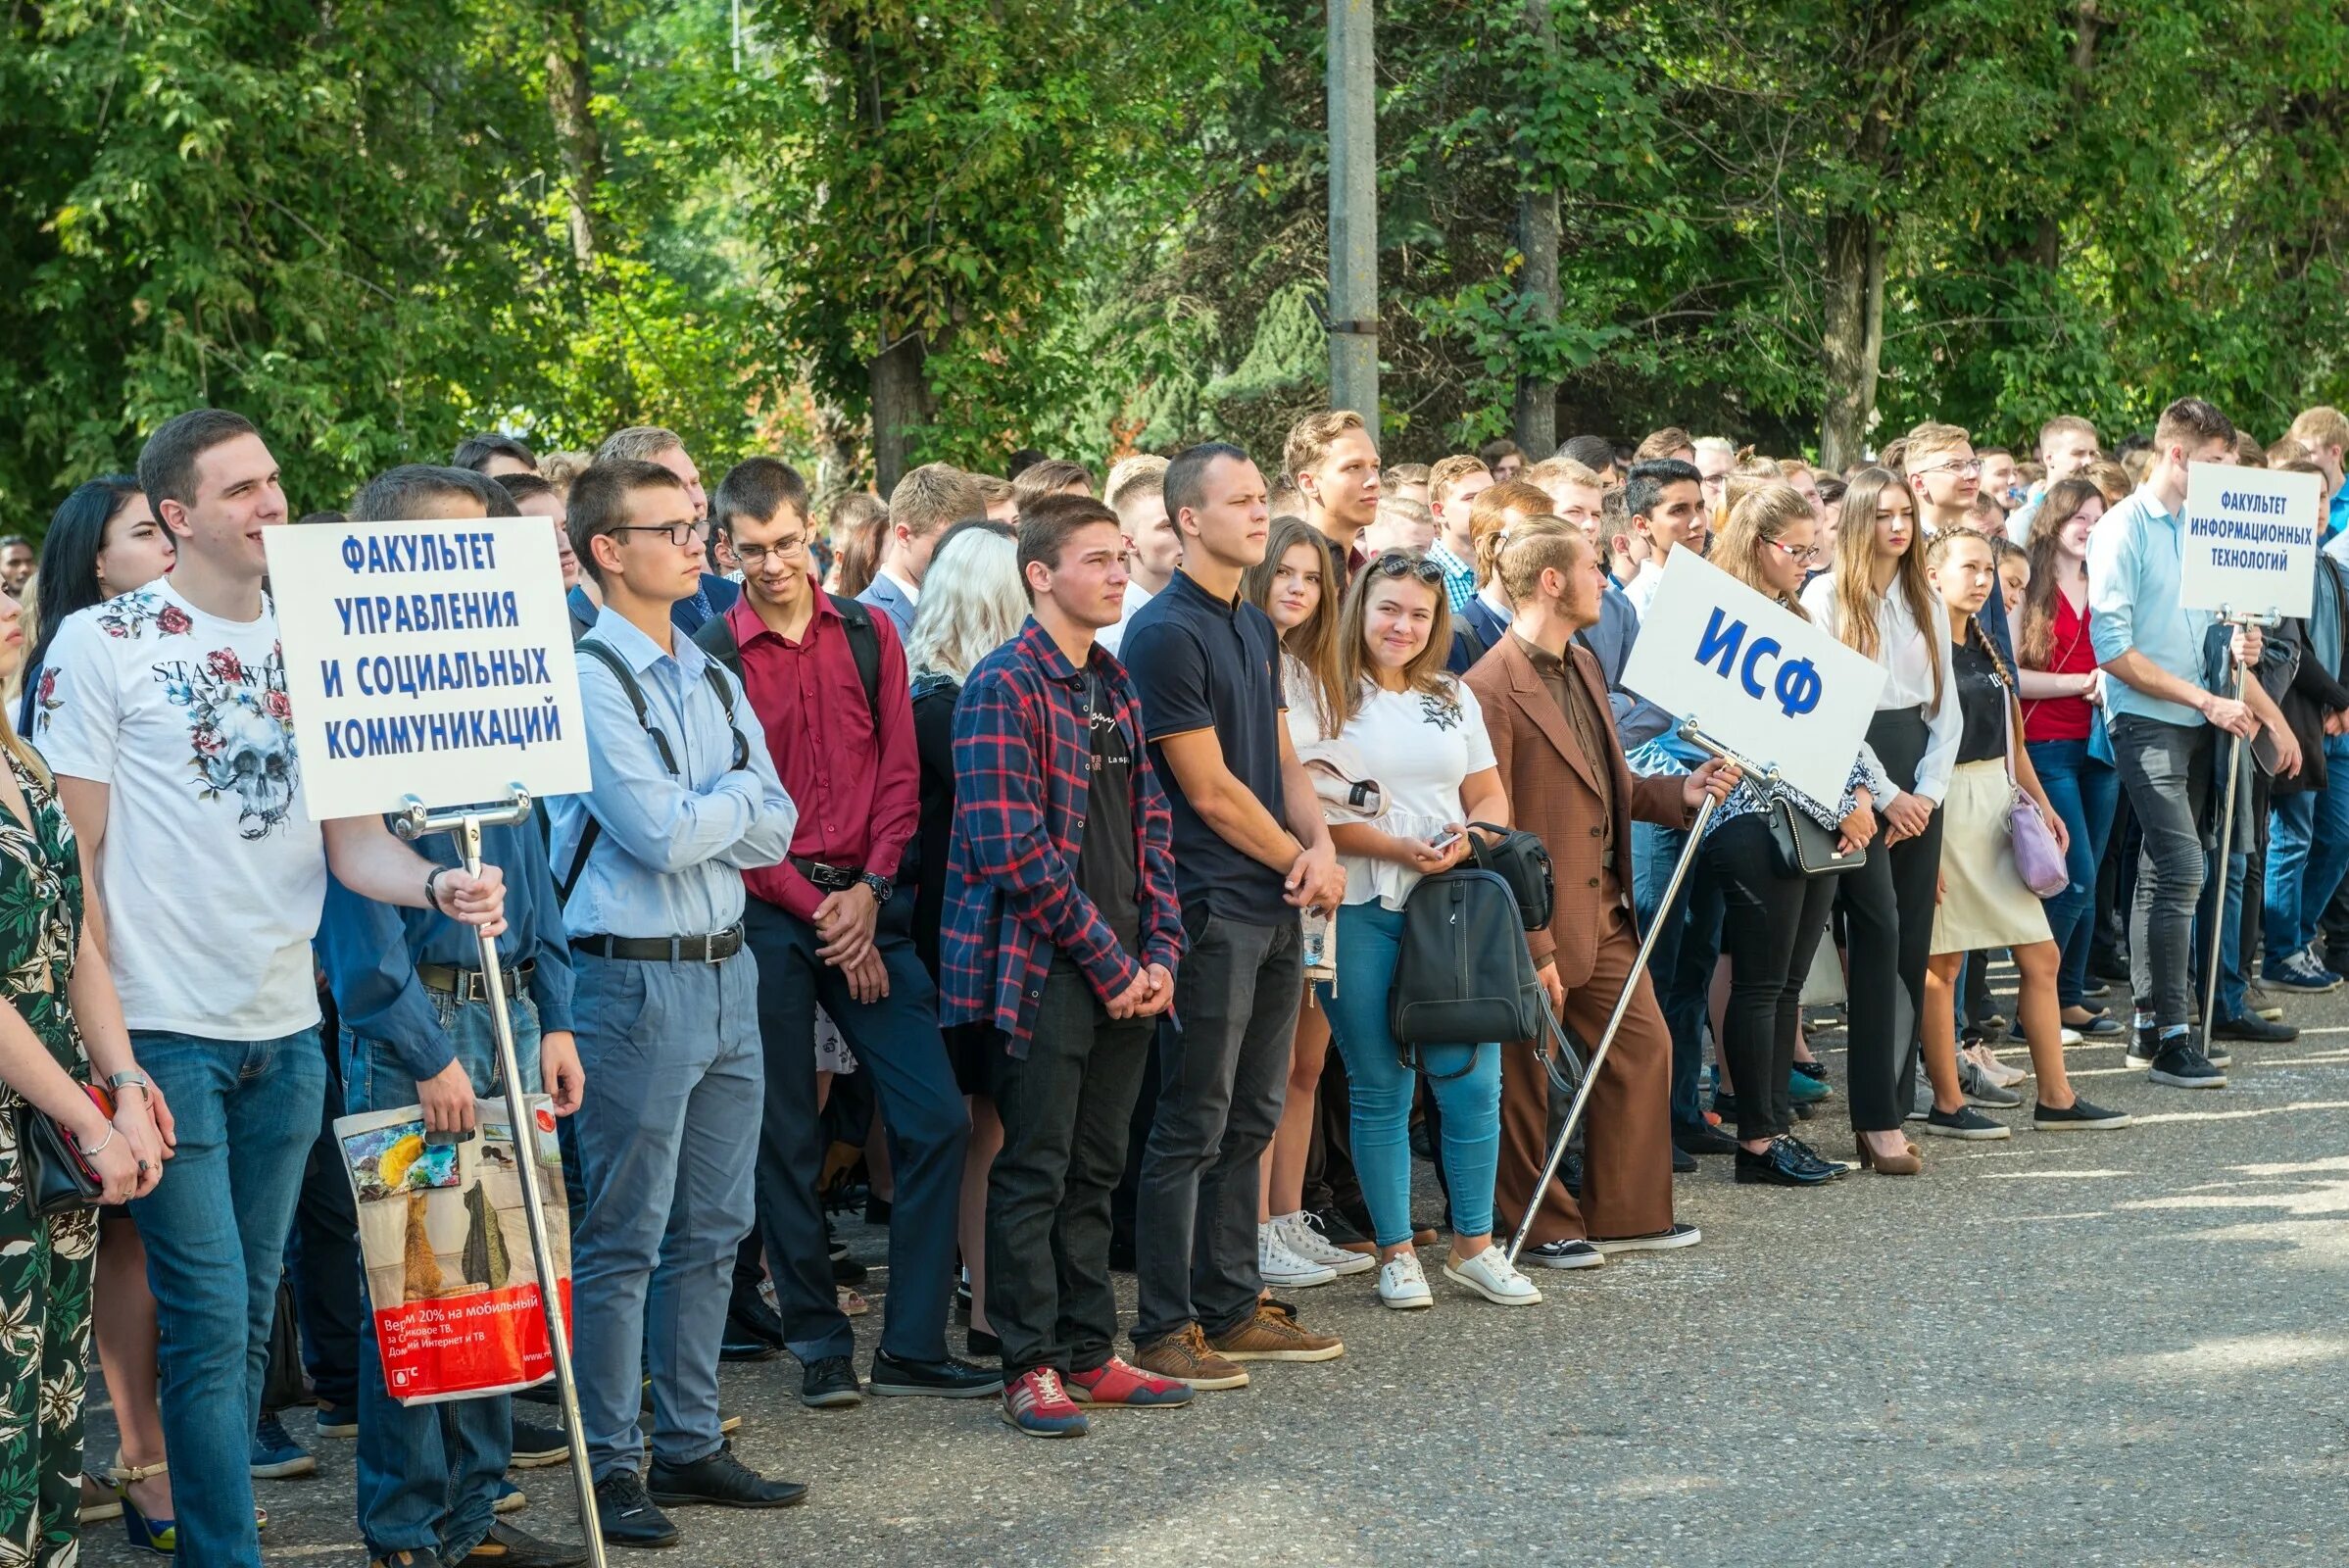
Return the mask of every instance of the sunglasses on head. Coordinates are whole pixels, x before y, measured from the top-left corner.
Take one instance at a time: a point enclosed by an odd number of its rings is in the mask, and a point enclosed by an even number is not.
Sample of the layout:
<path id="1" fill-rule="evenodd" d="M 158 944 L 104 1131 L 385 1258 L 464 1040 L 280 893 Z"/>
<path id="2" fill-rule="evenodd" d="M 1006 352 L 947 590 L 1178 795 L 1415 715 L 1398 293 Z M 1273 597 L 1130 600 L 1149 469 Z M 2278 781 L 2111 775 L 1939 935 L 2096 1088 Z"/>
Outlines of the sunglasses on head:
<path id="1" fill-rule="evenodd" d="M 1399 552 L 1391 552 L 1382 556 L 1371 564 L 1368 570 L 1382 577 L 1396 578 L 1411 575 L 1426 583 L 1441 584 L 1444 576 L 1443 567 L 1432 560 Z"/>

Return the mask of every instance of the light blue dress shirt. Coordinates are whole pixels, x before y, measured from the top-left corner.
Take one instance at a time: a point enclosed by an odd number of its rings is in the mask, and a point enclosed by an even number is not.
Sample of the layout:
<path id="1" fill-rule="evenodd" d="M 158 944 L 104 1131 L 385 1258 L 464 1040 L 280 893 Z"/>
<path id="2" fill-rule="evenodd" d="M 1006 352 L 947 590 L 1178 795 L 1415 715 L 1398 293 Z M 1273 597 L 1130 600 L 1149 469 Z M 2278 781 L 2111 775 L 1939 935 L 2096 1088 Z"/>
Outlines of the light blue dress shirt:
<path id="1" fill-rule="evenodd" d="M 741 869 L 777 863 L 787 856 L 798 812 L 778 778 L 759 726 L 732 677 L 717 671 L 735 693 L 733 724 L 704 672 L 710 661 L 682 633 L 668 654 L 608 606 L 589 634 L 612 648 L 634 674 L 646 697 L 648 721 L 665 735 L 680 771 L 672 776 L 617 679 L 598 660 L 582 657 L 579 670 L 592 782 L 590 793 L 551 801 L 552 863 L 558 885 L 570 874 L 589 816 L 603 825 L 563 912 L 568 936 L 693 937 L 722 931 L 739 921 L 746 902 Z M 748 764 L 733 768 L 736 733 L 747 745 Z"/>
<path id="2" fill-rule="evenodd" d="M 2167 672 L 2194 686 L 2202 686 L 2204 639 L 2217 618 L 2212 612 L 2184 610 L 2179 606 L 2183 517 L 2166 510 L 2150 490 L 2142 487 L 2106 514 L 2090 533 L 2087 568 L 2092 646 L 2100 663 L 2132 649 Z M 2106 706 L 2111 715 L 2131 714 L 2188 728 L 2206 722 L 2198 710 L 2142 693 L 2119 678 L 2105 682 Z"/>

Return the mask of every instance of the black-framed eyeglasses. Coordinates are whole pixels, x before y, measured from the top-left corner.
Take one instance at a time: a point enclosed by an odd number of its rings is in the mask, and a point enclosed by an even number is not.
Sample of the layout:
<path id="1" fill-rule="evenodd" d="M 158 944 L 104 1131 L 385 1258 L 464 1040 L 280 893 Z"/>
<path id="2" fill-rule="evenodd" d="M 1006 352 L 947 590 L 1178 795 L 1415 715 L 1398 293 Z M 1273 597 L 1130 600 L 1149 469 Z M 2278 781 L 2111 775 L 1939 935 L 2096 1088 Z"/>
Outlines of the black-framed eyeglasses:
<path id="1" fill-rule="evenodd" d="M 699 543 L 701 526 L 698 522 L 688 521 L 666 525 L 620 525 L 611 530 L 615 534 L 646 533 L 664 535 L 673 546 L 684 547 Z"/>
<path id="2" fill-rule="evenodd" d="M 1425 557 L 1391 551 L 1370 564 L 1368 570 L 1377 575 L 1390 578 L 1415 576 L 1424 583 L 1440 585 L 1444 581 L 1444 571 L 1441 564 Z"/>
<path id="3" fill-rule="evenodd" d="M 778 541 L 770 546 L 733 546 L 733 554 L 745 571 L 759 570 L 770 555 L 779 561 L 788 562 L 804 556 L 807 542 L 805 537 L 796 537 Z"/>

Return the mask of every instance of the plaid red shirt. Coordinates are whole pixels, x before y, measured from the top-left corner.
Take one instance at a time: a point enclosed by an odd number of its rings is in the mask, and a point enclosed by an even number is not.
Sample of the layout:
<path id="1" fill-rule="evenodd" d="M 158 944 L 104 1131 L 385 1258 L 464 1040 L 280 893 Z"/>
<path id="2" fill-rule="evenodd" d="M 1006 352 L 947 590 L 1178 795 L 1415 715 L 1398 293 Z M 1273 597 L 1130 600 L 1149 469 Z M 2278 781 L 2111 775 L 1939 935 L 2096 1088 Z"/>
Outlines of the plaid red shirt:
<path id="1" fill-rule="evenodd" d="M 1092 755 L 1083 675 L 1033 617 L 1016 638 L 987 656 L 970 673 L 954 710 L 954 745 L 956 802 L 949 858 L 940 953 L 942 1022 L 991 1021 L 1005 1034 L 1012 1055 L 1024 1056 L 1054 948 L 1066 953 L 1104 1002 L 1128 989 L 1146 964 L 1160 963 L 1172 974 L 1184 946 L 1171 854 L 1171 814 L 1150 761 L 1138 702 L 1123 665 L 1097 645 L 1088 666 L 1132 749 L 1141 955 L 1128 954 L 1077 881 L 1091 779 Z"/>

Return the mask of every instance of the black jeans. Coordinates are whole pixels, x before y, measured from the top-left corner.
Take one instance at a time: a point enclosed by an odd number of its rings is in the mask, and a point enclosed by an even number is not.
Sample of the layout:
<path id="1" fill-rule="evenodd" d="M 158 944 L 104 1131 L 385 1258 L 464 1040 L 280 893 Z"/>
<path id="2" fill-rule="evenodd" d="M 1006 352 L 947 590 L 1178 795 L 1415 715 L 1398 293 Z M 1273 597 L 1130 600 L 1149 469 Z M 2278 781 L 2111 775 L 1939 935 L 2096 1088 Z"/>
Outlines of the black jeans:
<path id="1" fill-rule="evenodd" d="M 1749 813 L 1713 830 L 1700 853 L 1699 870 L 1717 889 L 1726 910 L 1722 946 L 1732 966 L 1722 1047 L 1736 1090 L 1738 1138 L 1751 1141 L 1790 1132 L 1792 1119 L 1788 1089 L 1800 1015 L 1800 998 L 1810 966 L 1834 905 L 1839 877 L 1788 878 L 1777 872 L 1766 818 Z"/>
<path id="2" fill-rule="evenodd" d="M 2134 1006 L 2153 1012 L 2163 1032 L 2183 1032 L 2188 1026 L 2189 988 L 2195 968 L 2193 925 L 2211 852 L 2204 836 L 2214 732 L 2208 725 L 2184 726 L 2126 713 L 2112 721 L 2113 740 L 2123 788 L 2143 835 L 2129 934 Z"/>
<path id="3" fill-rule="evenodd" d="M 1123 1168 L 1131 1112 L 1142 1084 L 1154 1019 L 1112 1020 L 1081 972 L 1057 969 L 1048 977 L 1025 1057 L 997 1053 L 991 1059 L 994 1097 L 1005 1138 L 989 1176 L 986 1220 L 988 1319 L 1002 1342 L 1003 1372 L 1007 1381 L 1039 1366 L 1079 1373 L 1097 1369 L 1111 1358 L 1117 1306 L 1108 1272 L 1110 1196 Z"/>
<path id="4" fill-rule="evenodd" d="M 910 900 L 895 899 L 881 909 L 874 940 L 888 972 L 890 995 L 869 1004 L 853 1000 L 844 972 L 823 962 L 813 927 L 779 907 L 753 897 L 744 915 L 747 942 L 758 962 L 759 1018 L 764 1059 L 764 1100 L 758 1157 L 758 1232 L 764 1241 L 789 1350 L 804 1362 L 855 1352 L 854 1331 L 839 1308 L 816 1184 L 824 1152 L 815 1101 L 813 1019 L 819 1003 L 874 1082 L 897 1185 L 889 1240 L 890 1283 L 881 1347 L 896 1357 L 933 1362 L 947 1355 L 945 1327 L 954 1280 L 960 1184 L 969 1132 L 968 1115 L 938 1030 L 936 990 L 912 944 Z"/>
<path id="5" fill-rule="evenodd" d="M 1887 848 L 1880 801 L 1877 836 L 1870 841 L 1865 865 L 1841 877 L 1838 903 L 1845 915 L 1849 987 L 1847 1066 L 1851 1122 L 1855 1133 L 1898 1129 L 1913 1102 L 1926 974 L 1937 893 L 1943 816 L 1936 807 L 1926 832 Z M 1879 711 L 1867 737 L 1893 782 L 1903 790 L 1912 788 L 1928 736 L 1922 709 Z"/>
<path id="6" fill-rule="evenodd" d="M 344 1102 L 334 1013 L 328 1008 L 320 1033 L 327 1066 L 327 1085 L 320 1129 L 306 1165 L 287 1260 L 306 1367 L 318 1398 L 346 1409 L 357 1404 L 362 1313 L 361 1287 L 362 1268 L 354 1196 L 333 1123 Z"/>
<path id="7" fill-rule="evenodd" d="M 1195 1322 L 1210 1335 L 1225 1333 L 1253 1317 L 1261 1285 L 1257 1249 L 1258 1162 L 1277 1125 L 1284 1102 L 1295 1018 L 1302 994 L 1302 954 L 1298 923 L 1293 914 L 1275 926 L 1229 919 L 1193 906 L 1183 912 L 1190 947 L 1177 975 L 1174 1015 L 1159 1026 L 1160 1099 L 1144 1157 L 1136 1212 L 1139 1305 L 1134 1341 L 1142 1347 Z"/>

